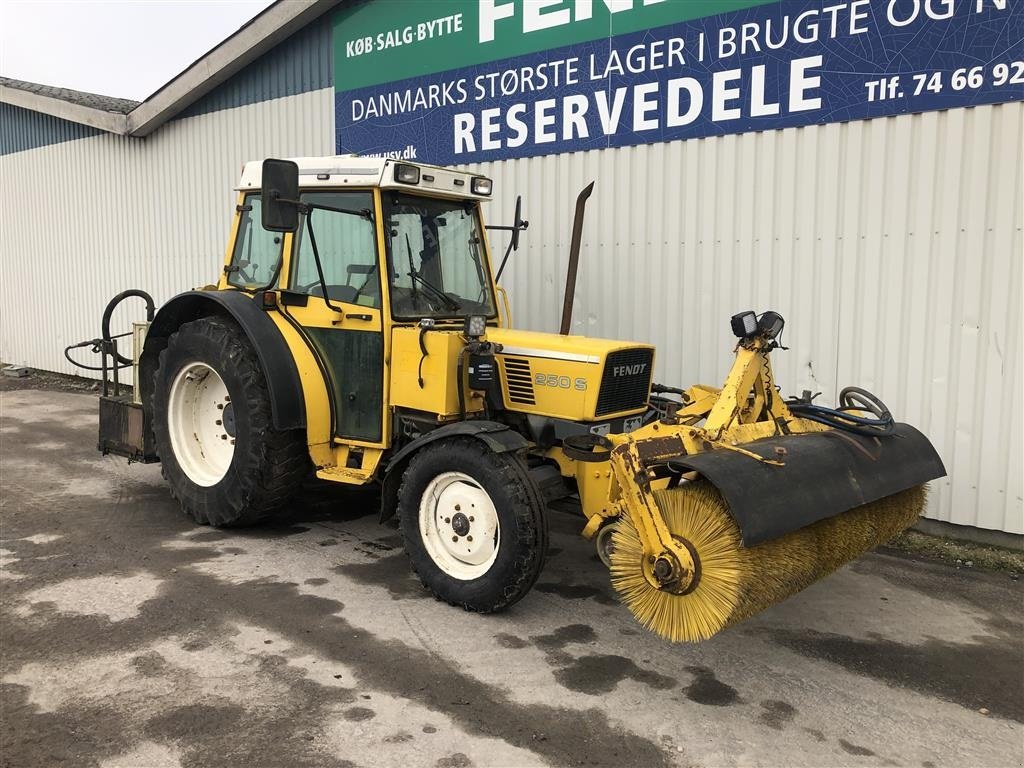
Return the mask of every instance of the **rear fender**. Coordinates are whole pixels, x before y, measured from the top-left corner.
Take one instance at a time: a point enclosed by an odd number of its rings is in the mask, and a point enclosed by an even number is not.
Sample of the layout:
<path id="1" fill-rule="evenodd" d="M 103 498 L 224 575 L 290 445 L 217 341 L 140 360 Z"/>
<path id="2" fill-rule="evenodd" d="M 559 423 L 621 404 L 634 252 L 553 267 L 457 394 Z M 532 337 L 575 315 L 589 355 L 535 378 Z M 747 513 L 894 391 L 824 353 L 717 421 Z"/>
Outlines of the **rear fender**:
<path id="1" fill-rule="evenodd" d="M 240 325 L 254 346 L 267 382 L 271 403 L 274 427 L 279 430 L 304 428 L 306 424 L 305 406 L 301 382 L 293 355 L 285 339 L 275 323 L 248 295 L 234 291 L 190 291 L 174 297 L 160 308 L 150 326 L 140 361 L 138 383 L 143 403 L 150 404 L 154 385 L 154 375 L 158 364 L 160 352 L 166 347 L 168 338 L 184 323 L 206 316 L 229 316 Z"/>
<path id="2" fill-rule="evenodd" d="M 398 491 L 402 476 L 414 454 L 424 446 L 442 439 L 455 436 L 468 436 L 479 440 L 494 452 L 501 453 L 521 450 L 532 445 L 529 441 L 506 425 L 496 422 L 484 420 L 472 420 L 459 422 L 443 426 L 422 435 L 406 445 L 393 456 L 386 467 L 382 485 L 380 522 L 384 523 L 394 516 L 397 508 Z"/>

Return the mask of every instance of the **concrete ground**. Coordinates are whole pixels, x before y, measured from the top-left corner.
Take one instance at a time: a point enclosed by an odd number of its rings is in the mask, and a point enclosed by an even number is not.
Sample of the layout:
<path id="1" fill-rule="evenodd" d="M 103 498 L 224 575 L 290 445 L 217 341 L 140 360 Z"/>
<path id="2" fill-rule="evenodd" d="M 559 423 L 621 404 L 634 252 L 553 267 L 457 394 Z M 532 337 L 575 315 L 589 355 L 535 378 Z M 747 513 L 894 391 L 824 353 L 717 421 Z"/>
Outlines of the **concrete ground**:
<path id="1" fill-rule="evenodd" d="M 95 395 L 11 388 L 0 394 L 0 525 L 2 565 L 2 740 L 2 766 L 464 766 L 519 765 L 650 766 L 1020 766 L 1024 760 L 1024 608 L 1020 584 L 1004 574 L 975 573 L 874 552 L 808 590 L 699 646 L 673 646 L 642 631 L 614 598 L 590 544 L 575 535 L 579 520 L 553 512 L 551 557 L 535 591 L 509 611 L 497 616 L 471 615 L 434 601 L 412 578 L 395 532 L 377 525 L 371 495 L 319 488 L 308 491 L 279 524 L 246 531 L 222 531 L 193 525 L 180 514 L 155 467 L 133 465 L 95 453 Z"/>

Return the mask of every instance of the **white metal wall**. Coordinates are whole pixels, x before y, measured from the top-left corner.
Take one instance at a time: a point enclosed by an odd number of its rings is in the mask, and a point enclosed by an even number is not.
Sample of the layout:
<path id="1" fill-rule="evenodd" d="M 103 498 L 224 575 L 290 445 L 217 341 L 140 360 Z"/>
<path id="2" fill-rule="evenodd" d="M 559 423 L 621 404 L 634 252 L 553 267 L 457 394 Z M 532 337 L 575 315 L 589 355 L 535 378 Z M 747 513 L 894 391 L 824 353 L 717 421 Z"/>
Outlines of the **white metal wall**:
<path id="1" fill-rule="evenodd" d="M 0 156 L 0 360 L 65 373 L 83 373 L 66 363 L 61 352 L 68 344 L 100 335 L 99 320 L 109 297 L 127 288 L 139 287 L 151 292 L 159 304 L 179 292 L 218 280 L 235 201 L 234 189 L 244 161 L 267 156 L 311 156 L 333 154 L 334 89 L 324 89 L 170 122 L 144 140 L 106 134 Z M 114 329 L 127 329 L 131 319 L 142 319 L 142 303 L 126 302 L 115 316 Z M 96 364 L 87 351 L 79 349 L 79 358 Z"/>
<path id="2" fill-rule="evenodd" d="M 657 342 L 656 380 L 672 384 L 721 383 L 731 362 L 730 314 L 747 309 L 780 311 L 788 322 L 783 341 L 791 350 L 774 353 L 776 377 L 785 392 L 822 391 L 822 402 L 833 403 L 841 387 L 855 383 L 878 393 L 900 419 L 918 426 L 936 443 L 950 476 L 933 484 L 929 518 L 1022 534 L 1022 256 L 1024 103 L 1003 105 L 485 164 L 478 170 L 495 178 L 496 197 L 488 216 L 493 223 L 510 223 L 516 193 L 521 193 L 530 227 L 502 282 L 510 292 L 516 324 L 544 331 L 558 329 L 575 197 L 588 181 L 597 181 L 586 219 L 573 332 Z"/>
<path id="3" fill-rule="evenodd" d="M 856 383 L 879 393 L 900 418 L 918 426 L 935 441 L 951 475 L 935 485 L 928 515 L 939 520 L 1022 533 L 1021 314 L 1024 104 L 1014 104 L 494 163 L 479 167 L 497 182 L 488 220 L 508 224 L 516 192 L 522 194 L 530 227 L 503 280 L 511 295 L 518 327 L 557 330 L 575 194 L 590 180 L 597 181 L 587 220 L 574 319 L 577 333 L 651 341 L 658 345 L 657 379 L 669 384 L 720 383 L 731 361 L 730 314 L 743 309 L 777 309 L 787 318 L 786 351 L 774 355 L 778 380 L 788 394 L 811 388 L 830 402 L 843 385 Z M 178 291 L 214 280 L 221 264 L 238 170 L 246 159 L 333 153 L 334 95 L 329 89 L 175 121 L 141 142 L 106 135 L 0 157 L 0 313 L 0 360 L 73 373 L 60 356 L 64 345 L 99 333 L 98 320 L 108 296 L 127 287 L 145 287 L 161 302 Z"/>

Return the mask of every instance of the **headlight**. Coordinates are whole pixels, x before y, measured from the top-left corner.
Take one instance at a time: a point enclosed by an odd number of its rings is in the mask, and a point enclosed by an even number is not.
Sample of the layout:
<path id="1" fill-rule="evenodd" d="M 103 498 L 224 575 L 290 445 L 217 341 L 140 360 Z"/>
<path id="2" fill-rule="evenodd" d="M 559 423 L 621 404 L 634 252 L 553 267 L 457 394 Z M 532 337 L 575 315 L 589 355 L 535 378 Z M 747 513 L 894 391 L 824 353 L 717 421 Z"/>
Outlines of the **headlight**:
<path id="1" fill-rule="evenodd" d="M 758 331 L 758 320 L 755 312 L 751 311 L 748 311 L 731 316 L 731 325 L 734 335 L 741 339 L 750 338 Z"/>
<path id="2" fill-rule="evenodd" d="M 776 339 L 781 333 L 784 327 L 784 320 L 781 315 L 773 311 L 767 311 L 763 313 L 758 321 L 758 332 L 768 340 Z"/>
<path id="3" fill-rule="evenodd" d="M 407 164 L 395 164 L 395 178 L 397 182 L 408 184 L 418 184 L 420 180 L 420 169 L 415 166 Z"/>
<path id="4" fill-rule="evenodd" d="M 486 331 L 486 317 L 479 315 L 471 315 L 466 317 L 464 330 L 464 334 L 467 338 L 476 339 L 482 337 Z"/>
<path id="5" fill-rule="evenodd" d="M 471 192 L 474 194 L 484 196 L 490 196 L 492 191 L 492 180 L 484 177 L 473 177 L 471 184 Z"/>

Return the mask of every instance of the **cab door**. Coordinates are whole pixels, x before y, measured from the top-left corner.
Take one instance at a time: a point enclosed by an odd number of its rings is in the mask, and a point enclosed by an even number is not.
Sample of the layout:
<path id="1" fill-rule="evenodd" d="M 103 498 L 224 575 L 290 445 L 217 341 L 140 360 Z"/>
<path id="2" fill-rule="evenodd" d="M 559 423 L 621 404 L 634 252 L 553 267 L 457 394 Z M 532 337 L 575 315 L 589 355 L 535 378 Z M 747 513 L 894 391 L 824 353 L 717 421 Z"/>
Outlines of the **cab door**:
<path id="1" fill-rule="evenodd" d="M 329 386 L 334 436 L 348 442 L 377 446 L 385 444 L 385 350 L 381 266 L 377 240 L 379 218 L 374 193 L 369 190 L 328 190 L 303 192 L 303 202 L 328 206 L 342 211 L 314 209 L 301 218 L 298 231 L 294 234 L 286 287 L 281 298 L 281 310 L 297 325 L 318 357 Z M 314 238 L 321 262 L 318 270 L 313 247 Z"/>

